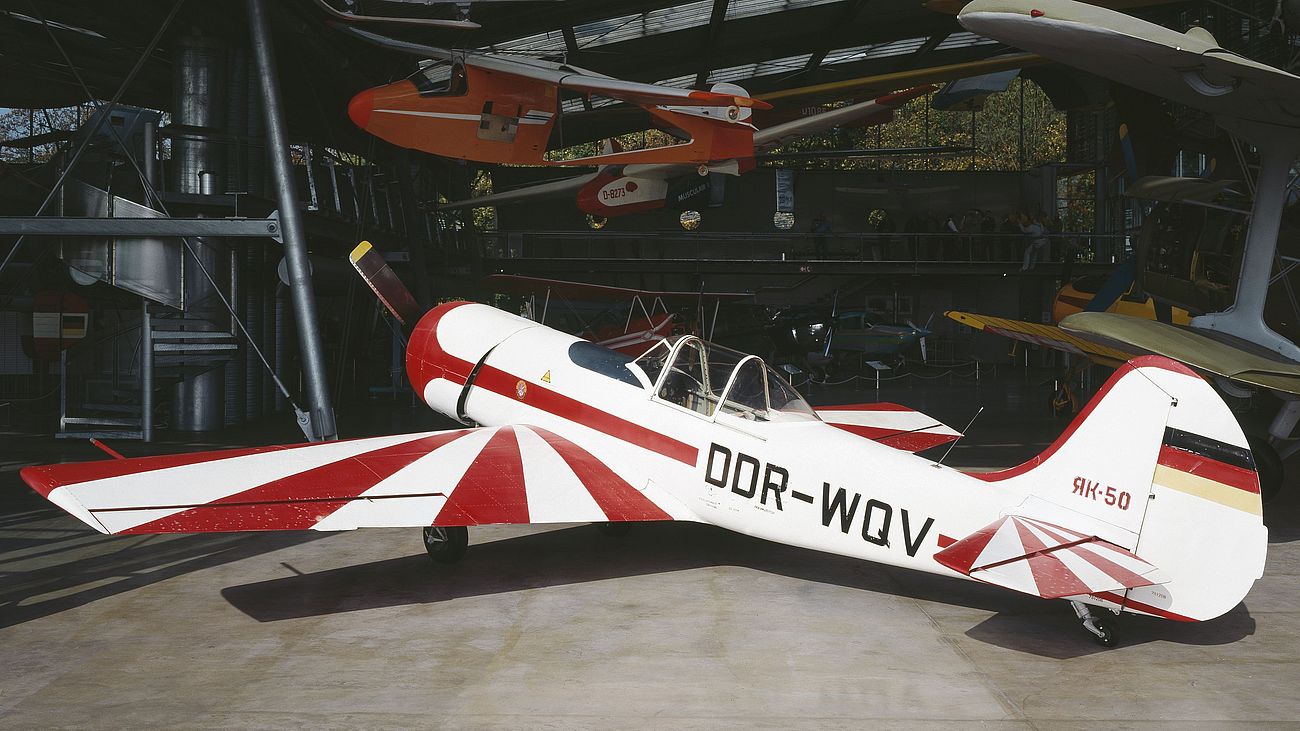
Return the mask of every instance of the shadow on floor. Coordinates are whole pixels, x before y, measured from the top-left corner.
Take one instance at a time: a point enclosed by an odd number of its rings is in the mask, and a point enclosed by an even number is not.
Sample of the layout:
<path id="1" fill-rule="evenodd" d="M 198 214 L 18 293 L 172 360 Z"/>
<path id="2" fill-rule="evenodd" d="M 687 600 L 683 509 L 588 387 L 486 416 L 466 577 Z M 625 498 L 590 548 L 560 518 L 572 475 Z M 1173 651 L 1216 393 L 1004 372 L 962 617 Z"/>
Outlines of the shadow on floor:
<path id="1" fill-rule="evenodd" d="M 717 566 L 737 566 L 808 581 L 994 612 L 993 616 L 965 633 L 973 639 L 1017 651 L 1055 658 L 1075 657 L 1100 652 L 1064 602 L 1050 602 L 1020 595 L 996 587 L 900 569 L 758 540 L 710 526 L 686 523 L 639 524 L 625 539 L 607 538 L 588 525 L 473 545 L 461 564 L 440 567 L 421 554 L 224 588 L 221 594 L 235 607 L 261 623 L 413 604 L 434 604 L 455 599 Z M 1192 644 L 1227 644 L 1254 633 L 1254 622 L 1242 606 L 1220 619 L 1194 626 L 1126 615 L 1120 642 L 1128 646 L 1158 640 Z"/>

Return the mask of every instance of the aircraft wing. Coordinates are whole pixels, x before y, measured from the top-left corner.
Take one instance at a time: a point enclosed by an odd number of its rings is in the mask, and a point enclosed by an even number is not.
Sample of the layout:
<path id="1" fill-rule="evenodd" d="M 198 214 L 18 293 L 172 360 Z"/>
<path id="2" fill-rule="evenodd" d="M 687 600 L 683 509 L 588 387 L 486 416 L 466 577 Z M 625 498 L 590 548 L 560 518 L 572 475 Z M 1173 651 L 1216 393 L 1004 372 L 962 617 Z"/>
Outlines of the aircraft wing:
<path id="1" fill-rule="evenodd" d="M 1099 343 L 1080 334 L 1065 331 L 1061 327 L 959 311 L 946 311 L 944 316 L 975 329 L 1020 341 L 1090 358 L 1095 362 L 1112 367 L 1126 362 L 1137 355 L 1121 348 Z"/>
<path id="2" fill-rule="evenodd" d="M 1071 0 L 1055 0 L 1049 4 L 1034 0 L 974 0 L 962 9 L 957 19 L 968 30 L 1141 90 L 1224 117 L 1276 124 L 1292 128 L 1300 127 L 1300 77 L 1234 54 L 1222 48 L 1208 31 L 1196 27 L 1184 34 L 1122 13 Z"/>
<path id="3" fill-rule="evenodd" d="M 585 73 L 568 73 L 558 80 L 559 87 L 583 93 L 599 95 L 643 105 L 739 106 L 760 109 L 770 109 L 771 105 L 764 101 L 741 95 L 702 90 L 684 89 L 630 81 Z"/>
<path id="4" fill-rule="evenodd" d="M 870 403 L 816 407 L 816 412 L 823 421 L 837 428 L 903 451 L 918 452 L 960 439 L 961 433 L 931 417 L 901 405 L 887 402 Z"/>
<path id="5" fill-rule="evenodd" d="M 599 172 L 569 178 L 526 186 L 507 191 L 441 204 L 435 208 L 440 211 L 505 205 L 535 200 L 563 197 L 573 198 L 584 186 L 599 177 Z"/>
<path id="6" fill-rule="evenodd" d="M 775 125 L 754 133 L 754 148 L 761 149 L 774 146 L 790 139 L 827 130 L 835 127 L 858 122 L 883 113 L 887 113 L 912 99 L 929 93 L 937 88 L 931 85 L 915 86 L 902 92 L 885 95 L 866 101 Z"/>
<path id="7" fill-rule="evenodd" d="M 935 560 L 946 567 L 975 579 L 1043 598 L 1058 598 L 1118 591 L 1168 582 L 1157 568 L 1126 549 L 1102 539 L 1032 518 L 1012 515 L 1006 516 L 935 554 Z"/>
<path id="8" fill-rule="evenodd" d="M 1079 312 L 1061 320 L 1061 329 L 1072 335 L 1115 342 L 1142 352 L 1158 354 L 1183 362 L 1199 370 L 1259 387 L 1300 395 L 1300 364 L 1263 351 L 1257 346 L 1206 331 L 1111 313 Z"/>
<path id="9" fill-rule="evenodd" d="M 432 526 L 695 519 L 669 496 L 648 486 L 632 466 L 613 467 L 584 447 L 539 427 L 505 426 L 398 435 L 342 441 L 28 467 L 19 473 L 24 481 L 42 495 L 102 533 L 134 534 L 272 530 L 347 530 L 363 527 Z"/>

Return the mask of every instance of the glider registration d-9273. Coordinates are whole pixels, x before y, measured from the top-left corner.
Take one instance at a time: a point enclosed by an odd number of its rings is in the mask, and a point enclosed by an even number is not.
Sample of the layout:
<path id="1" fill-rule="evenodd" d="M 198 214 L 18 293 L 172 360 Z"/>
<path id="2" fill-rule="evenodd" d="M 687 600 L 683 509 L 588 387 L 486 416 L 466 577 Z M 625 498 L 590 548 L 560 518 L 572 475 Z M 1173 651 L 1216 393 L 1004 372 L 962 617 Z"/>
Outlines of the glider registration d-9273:
<path id="1" fill-rule="evenodd" d="M 982 581 L 1040 597 L 1068 599 L 1102 645 L 1114 643 L 1113 627 L 1093 607 L 1185 621 L 1210 620 L 1237 605 L 1263 571 L 1267 541 L 1252 458 L 1236 420 L 1210 386 L 1183 365 L 1155 356 L 1125 363 L 1058 441 L 1028 463 L 996 474 L 967 474 L 911 453 L 958 437 L 958 433 L 914 411 L 881 403 L 827 410 L 825 421 L 764 361 L 688 336 L 662 341 L 636 359 L 480 303 L 442 303 L 422 317 L 408 340 L 407 372 L 414 389 L 430 407 L 460 419 L 467 428 L 324 443 L 27 467 L 20 474 L 38 492 L 100 532 L 120 534 L 265 530 L 345 530 L 374 526 L 421 526 L 434 559 L 455 561 L 464 551 L 467 525 L 571 522 L 699 521 L 781 543 L 947 576 Z"/>

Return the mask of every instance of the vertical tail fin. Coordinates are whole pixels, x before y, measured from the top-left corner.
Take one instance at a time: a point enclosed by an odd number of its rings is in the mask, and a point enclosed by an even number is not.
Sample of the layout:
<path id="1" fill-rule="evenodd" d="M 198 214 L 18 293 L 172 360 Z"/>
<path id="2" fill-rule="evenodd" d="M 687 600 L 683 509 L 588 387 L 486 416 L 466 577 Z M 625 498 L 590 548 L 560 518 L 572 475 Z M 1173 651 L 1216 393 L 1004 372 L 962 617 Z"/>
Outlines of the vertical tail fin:
<path id="1" fill-rule="evenodd" d="M 1258 477 L 1249 447 L 1238 422 L 1211 386 L 1184 365 L 1160 356 L 1137 358 L 1121 366 L 1057 441 L 1036 458 L 1010 470 L 976 476 L 1022 490 L 1027 497 L 1011 514 L 1041 520 L 1114 543 L 1160 569 L 1169 579 L 1167 583 L 1089 597 L 1134 611 L 1185 620 L 1203 620 L 1219 616 L 1239 603 L 1262 573 L 1267 542 Z"/>

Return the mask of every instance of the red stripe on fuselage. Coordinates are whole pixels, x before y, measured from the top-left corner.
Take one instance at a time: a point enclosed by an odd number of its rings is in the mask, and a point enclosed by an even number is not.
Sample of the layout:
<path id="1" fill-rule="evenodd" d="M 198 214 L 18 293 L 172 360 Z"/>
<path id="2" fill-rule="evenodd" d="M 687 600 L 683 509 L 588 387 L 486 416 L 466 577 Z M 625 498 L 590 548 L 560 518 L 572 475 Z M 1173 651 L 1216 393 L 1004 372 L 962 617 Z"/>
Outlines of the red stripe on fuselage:
<path id="1" fill-rule="evenodd" d="M 527 382 L 525 396 L 520 400 L 517 395 L 517 385 L 522 379 L 485 363 L 477 375 L 474 385 L 567 420 L 650 450 L 692 466 L 696 464 L 699 452 L 695 447 L 616 416 L 535 383 Z"/>
<path id="2" fill-rule="evenodd" d="M 1162 444 L 1158 459 L 1158 464 L 1207 479 L 1254 494 L 1260 494 L 1259 484 L 1257 475 L 1254 471 L 1221 462 L 1212 458 Z"/>

